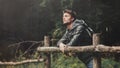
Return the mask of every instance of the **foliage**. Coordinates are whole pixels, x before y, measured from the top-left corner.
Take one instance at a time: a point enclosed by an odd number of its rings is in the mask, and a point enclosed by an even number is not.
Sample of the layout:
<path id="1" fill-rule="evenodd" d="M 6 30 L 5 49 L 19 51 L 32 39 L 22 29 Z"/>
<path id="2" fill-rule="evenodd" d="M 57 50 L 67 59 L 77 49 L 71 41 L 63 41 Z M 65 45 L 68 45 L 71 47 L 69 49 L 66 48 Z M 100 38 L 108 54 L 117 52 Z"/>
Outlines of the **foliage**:
<path id="1" fill-rule="evenodd" d="M 84 64 L 76 57 L 71 56 L 67 56 L 61 53 L 59 54 L 54 54 L 56 53 L 52 54 L 51 58 L 52 56 L 52 60 L 51 63 L 52 63 L 51 67 L 54 68 L 86 68 L 85 64 Z M 102 58 L 101 64 L 102 62 L 101 66 L 102 64 L 102 68 L 107 68 L 105 67 L 110 68 L 120 68 L 120 62 L 117 62 L 112 59 L 114 58 L 110 58 L 108 59 Z"/>
<path id="2" fill-rule="evenodd" d="M 102 68 L 107 68 L 105 67 L 110 68 L 120 68 L 120 62 L 117 62 L 115 61 L 111 58 L 107 59 L 102 59 Z"/>
<path id="3" fill-rule="evenodd" d="M 85 68 L 85 65 L 76 57 L 70 56 L 72 57 L 68 56 L 67 56 L 63 54 L 54 54 L 54 56 L 52 56 L 52 68 Z M 58 58 L 55 58 L 56 57 Z"/>
<path id="4" fill-rule="evenodd" d="M 58 23 L 56 23 L 56 27 L 53 31 L 52 36 L 54 38 L 59 38 L 64 34 L 65 30 L 64 25 L 63 27 L 61 22 Z"/>

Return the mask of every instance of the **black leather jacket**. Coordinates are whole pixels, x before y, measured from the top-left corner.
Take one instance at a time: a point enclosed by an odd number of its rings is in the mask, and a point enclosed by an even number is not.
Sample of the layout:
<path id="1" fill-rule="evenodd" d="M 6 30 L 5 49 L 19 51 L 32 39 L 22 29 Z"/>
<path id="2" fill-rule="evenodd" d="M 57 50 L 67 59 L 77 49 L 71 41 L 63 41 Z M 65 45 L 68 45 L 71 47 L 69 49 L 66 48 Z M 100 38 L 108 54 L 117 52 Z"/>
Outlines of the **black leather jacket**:
<path id="1" fill-rule="evenodd" d="M 71 30 L 66 29 L 66 31 L 62 38 L 59 40 L 57 46 L 58 44 L 58 47 L 61 42 L 69 46 L 80 46 L 91 45 L 92 43 L 92 37 L 90 31 L 91 30 L 86 24 L 83 20 L 79 20 L 77 19 L 71 24 L 73 25 Z M 84 63 L 88 63 L 92 58 L 92 54 L 86 53 L 76 53 L 79 59 L 83 61 Z"/>
<path id="2" fill-rule="evenodd" d="M 58 46 L 60 42 L 61 44 L 61 42 L 67 45 L 72 46 L 79 46 L 77 45 L 83 46 L 92 44 L 92 41 L 91 34 L 88 29 L 87 25 L 85 24 L 83 20 L 79 20 L 77 19 L 71 24 L 73 25 L 71 30 L 66 29 L 66 31 L 62 38 L 59 40 L 58 44 Z"/>

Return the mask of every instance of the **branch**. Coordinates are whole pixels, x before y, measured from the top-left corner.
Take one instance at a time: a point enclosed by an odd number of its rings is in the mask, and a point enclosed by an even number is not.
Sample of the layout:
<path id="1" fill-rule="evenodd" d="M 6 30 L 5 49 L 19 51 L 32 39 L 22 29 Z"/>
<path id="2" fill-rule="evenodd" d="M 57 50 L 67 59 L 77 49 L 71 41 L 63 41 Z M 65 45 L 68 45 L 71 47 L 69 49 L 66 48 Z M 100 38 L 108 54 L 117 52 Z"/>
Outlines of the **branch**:
<path id="1" fill-rule="evenodd" d="M 45 60 L 43 59 L 34 59 L 32 60 L 26 60 L 18 62 L 0 62 L 0 65 L 17 65 L 26 63 L 30 63 L 43 62 Z"/>

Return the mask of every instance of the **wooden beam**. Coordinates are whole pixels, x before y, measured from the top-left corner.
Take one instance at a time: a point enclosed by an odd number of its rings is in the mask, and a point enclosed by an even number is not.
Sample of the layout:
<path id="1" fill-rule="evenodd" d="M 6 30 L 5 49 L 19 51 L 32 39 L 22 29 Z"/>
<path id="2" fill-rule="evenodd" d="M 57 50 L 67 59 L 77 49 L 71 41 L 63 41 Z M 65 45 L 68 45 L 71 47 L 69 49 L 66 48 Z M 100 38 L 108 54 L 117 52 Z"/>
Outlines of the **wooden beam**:
<path id="1" fill-rule="evenodd" d="M 93 68 L 101 68 L 101 55 L 98 53 L 94 53 L 93 60 Z M 96 48 L 98 45 L 99 43 L 100 45 L 100 34 L 98 33 L 94 34 L 93 35 L 93 46 L 95 46 L 95 52 L 96 51 L 100 51 L 98 50 L 100 49 Z"/>
<path id="2" fill-rule="evenodd" d="M 51 53 L 47 52 L 44 54 L 46 55 L 46 59 L 44 63 L 45 64 L 45 68 L 51 68 L 51 59 L 50 54 Z M 50 40 L 49 36 L 44 36 L 44 47 L 49 47 L 50 45 Z"/>
<path id="3" fill-rule="evenodd" d="M 17 62 L 0 62 L 0 65 L 18 65 L 28 63 L 34 63 L 43 62 L 45 60 L 43 59 L 33 59 L 31 60 L 25 60 Z"/>
<path id="4" fill-rule="evenodd" d="M 75 47 L 70 47 L 66 48 L 65 52 L 93 52 L 94 50 L 94 46 L 73 46 Z M 39 47 L 38 46 L 37 51 L 42 52 L 61 52 L 61 50 L 57 47 Z"/>
<path id="5" fill-rule="evenodd" d="M 120 46 L 106 46 L 99 44 L 98 46 L 94 46 L 90 45 L 91 46 L 87 45 L 89 46 L 75 46 L 69 47 L 64 51 L 67 52 L 86 52 L 97 53 L 95 52 L 100 53 L 120 53 Z M 59 48 L 57 47 L 39 47 L 38 46 L 37 51 L 42 52 L 61 52 Z"/>

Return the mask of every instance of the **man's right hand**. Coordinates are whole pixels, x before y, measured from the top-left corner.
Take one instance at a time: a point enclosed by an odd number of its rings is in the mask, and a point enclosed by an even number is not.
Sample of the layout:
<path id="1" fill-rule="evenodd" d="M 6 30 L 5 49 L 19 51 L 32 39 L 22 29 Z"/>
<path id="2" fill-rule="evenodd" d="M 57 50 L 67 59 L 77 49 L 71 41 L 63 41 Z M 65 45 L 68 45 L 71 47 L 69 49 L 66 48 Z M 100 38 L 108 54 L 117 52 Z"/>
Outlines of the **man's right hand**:
<path id="1" fill-rule="evenodd" d="M 68 46 L 62 43 L 60 43 L 59 47 L 62 52 L 64 53 L 64 52 L 67 48 Z"/>

